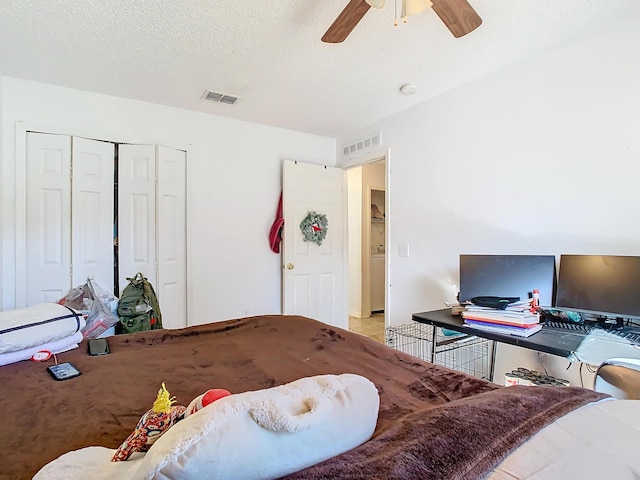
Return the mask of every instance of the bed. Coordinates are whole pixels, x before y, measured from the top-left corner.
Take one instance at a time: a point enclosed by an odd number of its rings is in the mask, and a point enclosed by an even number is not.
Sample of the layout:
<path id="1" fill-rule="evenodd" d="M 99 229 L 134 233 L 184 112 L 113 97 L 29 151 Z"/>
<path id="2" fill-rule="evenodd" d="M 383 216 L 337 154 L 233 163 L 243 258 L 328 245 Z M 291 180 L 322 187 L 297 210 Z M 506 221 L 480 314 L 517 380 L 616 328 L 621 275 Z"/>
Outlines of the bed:
<path id="1" fill-rule="evenodd" d="M 233 394 L 278 386 L 301 378 L 318 375 L 352 373 L 369 378 L 378 390 L 381 405 L 372 438 L 357 448 L 286 477 L 291 480 L 325 478 L 443 479 L 448 478 L 579 478 L 621 478 L 625 476 L 592 476 L 605 469 L 637 478 L 640 466 L 631 446 L 640 432 L 640 408 L 635 401 L 611 400 L 603 394 L 576 387 L 504 387 L 426 362 L 353 333 L 300 316 L 266 315 L 226 321 L 173 330 L 160 330 L 110 337 L 110 355 L 89 356 L 84 341 L 78 349 L 57 355 L 58 362 L 72 362 L 82 373 L 79 377 L 55 382 L 46 371 L 47 363 L 24 361 L 0 368 L 2 427 L 1 432 L 0 479 L 31 479 L 42 467 L 67 452 L 94 445 L 116 449 L 131 432 L 142 414 L 148 409 L 160 384 L 165 383 L 179 403 L 185 404 L 209 388 L 225 388 Z"/>

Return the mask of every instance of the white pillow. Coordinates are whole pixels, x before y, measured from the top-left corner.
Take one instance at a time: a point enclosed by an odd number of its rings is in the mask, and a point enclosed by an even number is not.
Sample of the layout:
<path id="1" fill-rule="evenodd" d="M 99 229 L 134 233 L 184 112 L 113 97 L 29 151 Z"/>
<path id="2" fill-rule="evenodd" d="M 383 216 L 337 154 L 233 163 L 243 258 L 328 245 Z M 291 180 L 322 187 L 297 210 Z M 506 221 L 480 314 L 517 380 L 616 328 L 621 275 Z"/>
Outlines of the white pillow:
<path id="1" fill-rule="evenodd" d="M 0 353 L 14 352 L 41 345 L 67 337 L 81 330 L 86 323 L 82 314 L 71 309 L 71 308 L 54 303 L 45 303 L 26 308 L 0 312 Z"/>
<path id="2" fill-rule="evenodd" d="M 90 447 L 66 454 L 42 468 L 33 480 L 111 479 L 184 480 L 217 478 L 251 480 L 274 479 L 298 471 L 359 446 L 370 438 L 376 426 L 379 406 L 379 395 L 374 384 L 362 376 L 350 374 L 308 377 L 274 388 L 237 394 L 222 398 L 176 424 L 157 440 L 146 454 L 137 454 L 124 462 L 110 462 L 114 450 L 98 447 Z"/>
<path id="3" fill-rule="evenodd" d="M 0 366 L 6 365 L 29 359 L 36 353 L 43 350 L 48 351 L 54 354 L 60 353 L 77 348 L 84 338 L 81 332 L 76 332 L 76 333 L 67 337 L 40 345 L 13 352 L 4 353 L 0 353 Z"/>

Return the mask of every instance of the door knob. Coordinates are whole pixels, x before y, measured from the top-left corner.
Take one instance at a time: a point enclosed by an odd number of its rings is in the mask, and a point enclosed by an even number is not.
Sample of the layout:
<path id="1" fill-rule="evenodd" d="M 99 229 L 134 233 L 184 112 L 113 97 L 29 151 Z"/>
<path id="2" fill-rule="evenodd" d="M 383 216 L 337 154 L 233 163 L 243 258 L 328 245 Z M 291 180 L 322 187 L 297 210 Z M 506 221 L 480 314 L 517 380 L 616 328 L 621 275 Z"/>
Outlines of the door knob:
<path id="1" fill-rule="evenodd" d="M 286 266 L 287 269 L 290 270 L 294 269 L 294 265 L 292 263 L 288 263 Z"/>

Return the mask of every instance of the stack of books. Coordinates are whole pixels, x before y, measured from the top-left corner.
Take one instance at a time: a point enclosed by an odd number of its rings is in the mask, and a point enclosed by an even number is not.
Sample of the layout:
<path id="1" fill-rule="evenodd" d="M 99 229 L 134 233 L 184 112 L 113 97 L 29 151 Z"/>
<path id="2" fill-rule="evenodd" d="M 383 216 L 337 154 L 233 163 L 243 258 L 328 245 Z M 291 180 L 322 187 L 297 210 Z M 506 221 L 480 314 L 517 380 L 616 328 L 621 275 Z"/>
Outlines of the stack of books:
<path id="1" fill-rule="evenodd" d="M 473 305 L 468 305 L 462 315 L 465 325 L 472 328 L 497 333 L 527 337 L 539 331 L 542 327 L 539 314 L 531 311 L 531 299 L 516 302 L 509 305 L 503 310 Z"/>

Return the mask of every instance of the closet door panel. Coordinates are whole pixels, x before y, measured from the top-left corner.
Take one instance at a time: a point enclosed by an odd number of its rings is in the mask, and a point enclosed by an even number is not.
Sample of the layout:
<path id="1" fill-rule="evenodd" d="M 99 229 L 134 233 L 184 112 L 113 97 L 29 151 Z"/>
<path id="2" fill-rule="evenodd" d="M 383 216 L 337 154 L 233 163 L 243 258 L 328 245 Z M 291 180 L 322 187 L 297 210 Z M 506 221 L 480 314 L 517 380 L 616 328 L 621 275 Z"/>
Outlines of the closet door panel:
<path id="1" fill-rule="evenodd" d="M 157 289 L 156 264 L 156 147 L 152 145 L 119 145 L 118 152 L 118 244 L 119 258 L 118 265 L 120 295 L 129 282 L 125 279 L 133 276 L 138 272 L 142 272 Z"/>
<path id="2" fill-rule="evenodd" d="M 157 188 L 158 206 L 158 280 L 157 293 L 163 317 L 163 324 L 165 328 L 179 328 L 187 325 L 186 316 L 186 152 L 161 146 L 157 147 L 158 168 L 158 184 Z"/>
<path id="3" fill-rule="evenodd" d="M 114 191 L 114 161 L 115 147 L 111 143 L 74 137 L 72 144 L 72 245 L 72 261 L 73 269 L 72 282 L 74 286 L 83 284 L 89 276 L 93 276 L 98 283 L 109 291 L 113 291 L 114 279 L 113 223 Z"/>
<path id="4" fill-rule="evenodd" d="M 45 302 L 55 302 L 65 295 L 71 286 L 71 227 L 70 223 L 71 187 L 70 171 L 71 153 L 71 140 L 70 136 L 34 133 L 28 132 L 27 137 L 26 172 L 27 176 L 26 205 L 26 305 L 29 306 Z"/>

